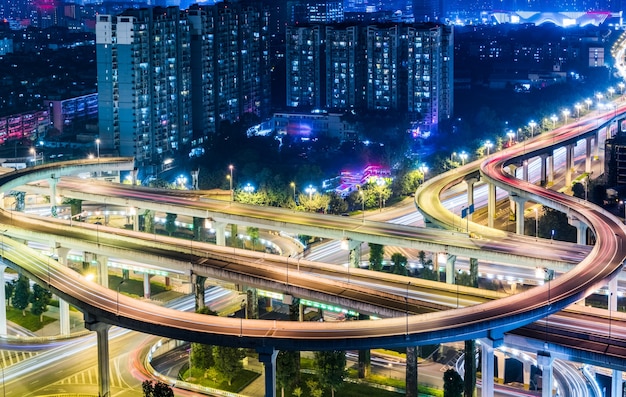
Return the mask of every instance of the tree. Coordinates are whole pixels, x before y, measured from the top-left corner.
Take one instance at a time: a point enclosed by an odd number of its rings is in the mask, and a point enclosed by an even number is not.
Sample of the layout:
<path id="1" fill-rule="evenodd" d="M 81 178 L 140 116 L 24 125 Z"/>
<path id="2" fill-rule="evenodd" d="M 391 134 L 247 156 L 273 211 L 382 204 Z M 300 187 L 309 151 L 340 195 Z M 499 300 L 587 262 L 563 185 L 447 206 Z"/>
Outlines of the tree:
<path id="1" fill-rule="evenodd" d="M 246 231 L 251 240 L 252 244 L 253 251 L 260 237 L 259 230 L 257 227 L 247 227 Z"/>
<path id="2" fill-rule="evenodd" d="M 30 288 L 29 279 L 21 274 L 18 278 L 15 288 L 12 304 L 15 309 L 22 310 L 23 317 L 26 315 L 25 310 L 28 306 L 30 299 L 31 292 Z"/>
<path id="3" fill-rule="evenodd" d="M 31 308 L 30 310 L 32 314 L 40 317 L 40 322 L 43 322 L 43 315 L 48 309 L 48 305 L 52 297 L 52 293 L 48 290 L 36 284 L 33 287 L 33 291 L 30 297 Z"/>
<path id="4" fill-rule="evenodd" d="M 567 214 L 551 208 L 544 206 L 542 210 L 543 215 L 540 218 L 538 222 L 538 233 L 540 238 L 553 238 L 561 241 L 576 242 L 577 240 L 577 235 L 576 228 L 568 224 Z"/>
<path id="5" fill-rule="evenodd" d="M 279 351 L 276 360 L 276 378 L 277 386 L 281 388 L 281 396 L 284 397 L 285 389 L 293 390 L 300 380 L 300 352 L 294 351 Z"/>
<path id="6" fill-rule="evenodd" d="M 403 275 L 407 275 L 408 274 L 406 264 L 407 266 L 407 258 L 403 255 L 399 253 L 394 253 L 391 257 L 391 261 L 393 264 L 392 272 L 395 274 Z"/>
<path id="7" fill-rule="evenodd" d="M 449 369 L 445 371 L 443 378 L 444 384 L 444 397 L 461 397 L 463 393 L 463 380 L 459 374 L 453 369 Z"/>
<path id="8" fill-rule="evenodd" d="M 17 282 L 16 280 L 10 280 L 5 283 L 5 293 L 6 305 L 9 306 L 11 302 L 11 299 L 13 296 Z"/>
<path id="9" fill-rule="evenodd" d="M 243 350 L 238 348 L 223 346 L 214 346 L 213 351 L 213 355 L 215 362 L 214 368 L 219 372 L 223 379 L 228 382 L 229 387 L 232 383 L 232 380 L 236 378 L 244 367 L 241 361 L 245 356 Z"/>
<path id="10" fill-rule="evenodd" d="M 171 387 L 166 384 L 162 382 L 158 381 L 154 383 L 149 380 L 145 380 L 147 381 L 142 382 L 142 388 L 144 397 L 174 397 L 174 393 Z"/>
<path id="11" fill-rule="evenodd" d="M 347 376 L 346 365 L 346 360 L 345 351 L 319 351 L 314 353 L 315 361 L 315 367 L 319 383 L 323 386 L 331 388 L 331 396 L 334 396 L 334 392 L 340 388 L 343 384 L 343 379 Z"/>
<path id="12" fill-rule="evenodd" d="M 213 346 L 200 343 L 191 343 L 190 354 L 190 367 L 197 368 L 205 371 L 213 366 L 215 362 L 213 354 Z M 196 313 L 202 314 L 213 315 L 217 315 L 217 313 L 210 310 L 207 306 L 197 309 Z"/>
<path id="13" fill-rule="evenodd" d="M 177 229 L 177 227 L 175 222 L 177 217 L 177 214 L 173 213 L 166 213 L 165 228 L 170 237 Z"/>
<path id="14" fill-rule="evenodd" d="M 372 270 L 378 271 L 382 270 L 383 262 L 384 247 L 385 246 L 373 243 L 368 243 L 370 250 L 370 264 L 369 268 Z"/>

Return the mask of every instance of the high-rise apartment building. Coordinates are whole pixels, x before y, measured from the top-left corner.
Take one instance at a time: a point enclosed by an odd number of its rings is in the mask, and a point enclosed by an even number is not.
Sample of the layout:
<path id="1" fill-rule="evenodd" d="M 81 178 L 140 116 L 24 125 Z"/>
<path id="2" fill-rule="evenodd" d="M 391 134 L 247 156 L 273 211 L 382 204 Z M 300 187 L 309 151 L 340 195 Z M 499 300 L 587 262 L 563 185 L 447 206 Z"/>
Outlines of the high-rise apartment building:
<path id="1" fill-rule="evenodd" d="M 96 30 L 97 62 L 99 105 L 99 132 L 102 149 L 118 152 L 122 156 L 134 157 L 140 166 L 155 166 L 184 147 L 189 147 L 191 136 L 191 84 L 190 61 L 190 34 L 187 22 L 177 7 L 158 8 L 129 10 L 118 16 L 98 15 Z"/>
<path id="2" fill-rule="evenodd" d="M 290 27 L 287 39 L 287 107 L 311 107 L 341 110 L 389 110 L 413 114 L 416 121 L 420 120 L 424 130 L 436 130 L 439 122 L 451 116 L 453 112 L 453 29 L 447 26 L 432 24 L 390 24 L 326 26 L 323 31 L 319 25 Z"/>
<path id="3" fill-rule="evenodd" d="M 343 0 L 294 0 L 288 1 L 289 19 L 290 24 L 320 24 L 339 23 L 344 20 L 344 4 Z"/>
<path id="4" fill-rule="evenodd" d="M 98 17 L 97 31 L 98 88 L 100 96 L 100 136 L 102 148 L 117 151 L 124 156 L 134 156 L 140 164 L 158 165 L 167 157 L 179 154 L 186 154 L 205 143 L 208 138 L 215 133 L 221 121 L 237 121 L 245 112 L 264 117 L 270 113 L 271 89 L 269 54 L 269 14 L 265 8 L 243 2 L 225 2 L 207 6 L 195 6 L 182 12 L 176 7 L 130 10 L 116 17 L 102 15 Z"/>

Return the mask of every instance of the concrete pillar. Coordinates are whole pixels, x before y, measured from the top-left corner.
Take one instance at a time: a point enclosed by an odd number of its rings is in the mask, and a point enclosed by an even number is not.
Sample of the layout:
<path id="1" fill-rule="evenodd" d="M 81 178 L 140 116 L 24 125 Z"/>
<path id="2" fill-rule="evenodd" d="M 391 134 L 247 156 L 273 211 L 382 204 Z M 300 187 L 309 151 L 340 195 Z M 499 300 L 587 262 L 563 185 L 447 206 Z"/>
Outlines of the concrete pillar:
<path id="1" fill-rule="evenodd" d="M 553 184 L 554 182 L 554 154 L 553 154 L 548 157 L 547 162 L 547 185 L 549 186 Z"/>
<path id="2" fill-rule="evenodd" d="M 133 186 L 136 186 L 138 183 L 138 168 L 134 168 L 131 172 L 131 182 Z"/>
<path id="3" fill-rule="evenodd" d="M 257 350 L 259 357 L 259 361 L 264 364 L 265 384 L 265 397 L 276 397 L 276 357 L 279 352 L 272 347 L 262 347 Z"/>
<path id="4" fill-rule="evenodd" d="M 524 235 L 524 208 L 526 199 L 512 194 L 510 198 L 515 204 L 515 210 L 516 230 L 516 234 Z"/>
<path id="5" fill-rule="evenodd" d="M 494 355 L 497 359 L 497 374 L 494 373 L 494 377 L 497 379 L 497 383 L 503 384 L 504 383 L 505 375 L 505 368 L 506 358 L 504 352 L 503 352 L 499 350 L 494 350 Z"/>
<path id="6" fill-rule="evenodd" d="M 226 223 L 222 222 L 213 221 L 212 226 L 215 231 L 216 235 L 216 244 L 220 246 L 224 246 L 226 245 L 225 234 Z M 233 238 L 235 237 L 234 235 Z"/>
<path id="7" fill-rule="evenodd" d="M 572 178 L 572 173 L 574 166 L 574 146 L 576 146 L 572 144 L 568 144 L 570 145 L 566 145 L 566 153 L 565 176 L 565 184 L 567 188 L 571 188 Z"/>
<path id="8" fill-rule="evenodd" d="M 206 277 L 202 276 L 192 273 L 191 276 L 192 288 L 195 298 L 195 309 L 196 311 L 201 308 L 205 307 L 205 287 Z"/>
<path id="9" fill-rule="evenodd" d="M 143 282 L 144 298 L 149 299 L 151 295 L 150 278 L 150 274 L 146 272 L 143 276 Z"/>
<path id="10" fill-rule="evenodd" d="M 585 156 L 585 170 L 586 174 L 591 172 L 592 146 L 592 141 L 593 137 L 586 137 L 585 140 L 586 145 Z"/>
<path id="11" fill-rule="evenodd" d="M 577 231 L 577 244 L 584 245 L 588 244 L 587 243 L 587 233 L 588 225 L 584 222 L 576 218 L 572 217 L 568 217 L 568 221 L 569 225 L 576 227 Z"/>
<path id="12" fill-rule="evenodd" d="M 547 154 L 542 154 L 540 157 L 540 185 L 544 187 L 547 183 L 547 166 L 546 164 L 548 156 Z"/>
<path id="13" fill-rule="evenodd" d="M 484 397 L 492 397 L 494 394 L 494 349 L 492 345 L 481 340 L 481 351 L 482 355 L 481 364 L 482 383 L 481 396 Z"/>
<path id="14" fill-rule="evenodd" d="M 599 158 L 599 137 L 600 137 L 599 133 L 600 133 L 598 129 L 593 136 L 593 146 L 592 150 L 594 154 L 594 160 L 596 160 L 596 162 Z"/>
<path id="15" fill-rule="evenodd" d="M 304 310 L 305 306 L 302 304 L 299 305 L 298 320 L 299 322 L 303 322 L 304 320 Z"/>
<path id="16" fill-rule="evenodd" d="M 617 276 L 610 280 L 608 285 L 609 293 L 608 303 L 608 307 L 610 311 L 617 311 L 618 297 L 618 278 Z"/>
<path id="17" fill-rule="evenodd" d="M 549 352 L 543 351 L 537 352 L 537 365 L 541 368 L 542 372 L 542 397 L 553 397 L 552 388 L 553 390 L 553 370 L 552 366 L 553 360 Z"/>
<path id="18" fill-rule="evenodd" d="M 449 284 L 456 284 L 456 276 L 455 267 L 456 255 L 447 254 L 446 263 L 446 283 Z"/>
<path id="19" fill-rule="evenodd" d="M 349 258 L 349 267 L 360 268 L 361 252 L 361 241 L 358 241 L 350 239 L 348 240 Z"/>
<path id="20" fill-rule="evenodd" d="M 528 360 L 524 360 L 523 363 L 523 383 L 525 391 L 530 389 L 530 380 L 532 363 Z"/>
<path id="21" fill-rule="evenodd" d="M 59 297 L 59 312 L 60 334 L 66 336 L 70 335 L 71 331 L 70 322 L 70 318 L 69 303 Z M 67 267 L 67 256 L 70 250 L 71 249 L 56 244 L 55 248 L 59 263 Z"/>
<path id="22" fill-rule="evenodd" d="M 109 286 L 108 279 L 108 256 L 98 254 L 96 259 L 98 264 L 98 280 L 100 285 L 106 288 L 110 287 Z"/>
<path id="23" fill-rule="evenodd" d="M 370 375 L 371 371 L 371 349 L 362 349 L 358 351 L 358 379 L 364 379 Z"/>
<path id="24" fill-rule="evenodd" d="M 407 346 L 406 349 L 406 364 L 405 381 L 406 397 L 418 397 L 418 346 Z"/>
<path id="25" fill-rule="evenodd" d="M 490 182 L 488 185 L 488 227 L 494 228 L 494 222 L 496 214 L 496 186 Z"/>
<path id="26" fill-rule="evenodd" d="M 522 164 L 522 178 L 524 181 L 528 181 L 529 179 L 529 171 L 528 160 L 524 160 Z"/>
<path id="27" fill-rule="evenodd" d="M 611 396 L 614 397 L 623 397 L 623 386 L 622 371 L 617 370 L 613 369 L 612 373 L 611 386 Z"/>
<path id="28" fill-rule="evenodd" d="M 192 185 L 191 189 L 194 190 L 199 190 L 198 185 L 198 181 L 199 169 L 195 169 L 190 172 L 192 179 Z"/>
<path id="29" fill-rule="evenodd" d="M 474 185 L 477 181 L 478 183 L 478 178 L 473 176 L 466 178 L 465 181 L 467 184 L 467 208 L 474 204 Z M 472 214 L 467 213 L 469 214 L 467 216 L 469 221 L 473 220 L 472 219 Z"/>
<path id="30" fill-rule="evenodd" d="M 8 332 L 7 327 L 6 308 L 5 285 L 5 281 L 4 277 L 5 275 L 5 271 L 7 266 L 2 263 L 0 266 L 0 306 L 1 304 L 0 311 L 0 335 L 7 335 Z"/>
<path id="31" fill-rule="evenodd" d="M 51 213 L 53 217 L 56 217 L 57 213 L 57 199 L 56 201 L 57 185 L 58 179 L 57 177 L 56 179 L 54 174 L 52 174 L 48 181 L 49 185 L 50 193 L 50 201 Z"/>
<path id="32" fill-rule="evenodd" d="M 94 321 L 89 314 L 86 314 L 85 327 L 91 331 L 95 331 L 97 335 L 98 370 L 99 379 L 98 380 L 99 391 L 98 396 L 101 397 L 110 397 L 110 380 L 109 359 L 109 355 L 108 332 L 110 325 L 100 322 Z"/>

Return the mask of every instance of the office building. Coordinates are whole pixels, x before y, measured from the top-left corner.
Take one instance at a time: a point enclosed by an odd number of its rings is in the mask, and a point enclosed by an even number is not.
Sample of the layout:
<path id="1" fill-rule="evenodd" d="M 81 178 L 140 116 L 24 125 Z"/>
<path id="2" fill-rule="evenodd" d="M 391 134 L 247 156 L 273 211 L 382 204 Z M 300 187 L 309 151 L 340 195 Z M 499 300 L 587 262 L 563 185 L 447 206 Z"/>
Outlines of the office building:
<path id="1" fill-rule="evenodd" d="M 187 22 L 177 7 L 161 8 L 157 7 L 150 9 L 129 10 L 117 16 L 98 15 L 96 30 L 99 113 L 99 132 L 102 150 L 115 152 L 122 156 L 134 157 L 139 166 L 160 166 L 165 159 L 175 154 L 182 148 L 190 146 L 191 134 L 191 83 L 190 60 L 190 34 Z"/>

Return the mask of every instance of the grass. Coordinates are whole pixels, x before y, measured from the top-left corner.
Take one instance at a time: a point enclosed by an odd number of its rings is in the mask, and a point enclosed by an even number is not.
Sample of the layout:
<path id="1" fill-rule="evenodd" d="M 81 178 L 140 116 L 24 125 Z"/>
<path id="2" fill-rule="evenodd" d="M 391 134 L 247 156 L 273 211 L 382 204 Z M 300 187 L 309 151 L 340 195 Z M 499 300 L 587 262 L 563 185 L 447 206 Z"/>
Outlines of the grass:
<path id="1" fill-rule="evenodd" d="M 255 372 L 243 369 L 233 381 L 230 387 L 227 382 L 215 382 L 204 377 L 204 373 L 200 370 L 194 368 L 183 373 L 182 379 L 188 382 L 201 385 L 207 387 L 213 388 L 230 392 L 238 393 L 260 376 L 260 374 Z"/>
<path id="2" fill-rule="evenodd" d="M 35 316 L 27 310 L 25 311 L 26 315 L 24 316 L 22 315 L 22 311 L 11 307 L 7 307 L 6 312 L 7 320 L 19 325 L 27 329 L 32 332 L 35 332 L 41 329 L 46 325 L 56 321 L 56 319 L 43 315 L 43 321 L 40 321 L 39 316 Z"/>

